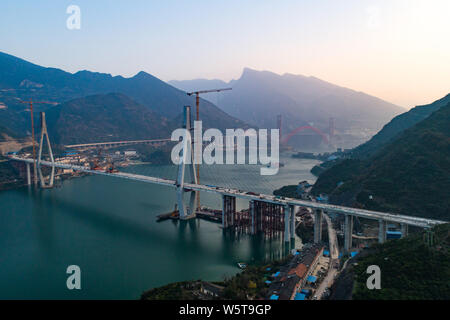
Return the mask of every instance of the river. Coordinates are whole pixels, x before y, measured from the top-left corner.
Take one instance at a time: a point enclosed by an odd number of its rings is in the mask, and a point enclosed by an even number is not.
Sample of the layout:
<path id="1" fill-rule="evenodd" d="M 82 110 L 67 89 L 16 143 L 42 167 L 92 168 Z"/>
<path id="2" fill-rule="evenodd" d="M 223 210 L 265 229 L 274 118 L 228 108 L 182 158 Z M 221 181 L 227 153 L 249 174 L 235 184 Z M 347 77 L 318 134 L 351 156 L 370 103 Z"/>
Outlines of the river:
<path id="1" fill-rule="evenodd" d="M 175 192 L 172 188 L 99 176 L 87 176 L 63 181 L 60 187 L 48 190 L 24 188 L 0 192 L 0 299 L 137 299 L 144 290 L 176 281 L 199 279 L 210 280 L 220 280 L 239 271 L 235 264 L 240 261 L 250 263 L 280 258 L 284 252 L 282 240 L 265 240 L 259 237 L 243 236 L 237 238 L 223 233 L 218 224 L 197 219 L 186 222 L 170 221 L 156 222 L 156 215 L 170 211 L 174 208 Z M 273 189 L 289 184 L 296 184 L 303 179 L 312 182 L 316 179 L 309 171 L 318 161 L 287 158 L 283 160 L 286 164 L 276 176 L 259 176 L 259 167 L 246 165 L 232 166 L 228 165 L 201 167 L 201 183 L 233 187 L 272 194 Z M 173 166 L 140 165 L 122 169 L 125 171 L 173 179 L 177 169 Z M 78 265 L 81 270 L 81 290 L 68 290 L 66 286 L 67 277 L 66 270 L 69 265 Z M 221 197 L 211 194 L 201 194 L 202 204 L 220 209 Z M 238 207 L 243 208 L 249 204 L 239 200 Z M 296 246 L 301 245 L 301 240 L 296 238 Z"/>

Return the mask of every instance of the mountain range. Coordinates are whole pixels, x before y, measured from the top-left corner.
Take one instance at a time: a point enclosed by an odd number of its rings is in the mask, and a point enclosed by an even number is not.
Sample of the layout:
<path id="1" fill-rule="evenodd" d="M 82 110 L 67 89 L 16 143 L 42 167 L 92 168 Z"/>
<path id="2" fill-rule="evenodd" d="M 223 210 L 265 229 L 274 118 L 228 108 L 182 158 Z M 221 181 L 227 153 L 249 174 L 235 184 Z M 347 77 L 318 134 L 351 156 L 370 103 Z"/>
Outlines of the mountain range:
<path id="1" fill-rule="evenodd" d="M 351 151 L 352 157 L 363 158 L 367 158 L 374 154 L 384 146 L 396 138 L 396 137 L 407 129 L 425 119 L 433 113 L 450 102 L 450 93 L 444 97 L 428 105 L 417 106 L 406 112 L 395 117 L 388 123 L 375 135 L 368 141 Z"/>
<path id="2" fill-rule="evenodd" d="M 55 143 L 62 144 L 90 143 L 95 136 L 95 142 L 101 142 L 125 140 L 133 140 L 170 137 L 171 129 L 176 125 L 156 112 L 136 102 L 125 95 L 118 93 L 111 93 L 107 94 L 99 94 L 71 100 L 51 109 L 46 112 L 46 117 L 50 135 Z"/>
<path id="3" fill-rule="evenodd" d="M 248 128 L 249 124 L 256 127 L 271 128 L 276 127 L 276 116 L 280 113 L 283 117 L 282 129 L 285 134 L 299 126 L 309 124 L 328 134 L 329 118 L 335 118 L 336 128 L 343 135 L 347 133 L 365 140 L 396 114 L 401 112 L 401 108 L 369 95 L 334 85 L 316 78 L 287 74 L 281 76 L 267 71 L 257 71 L 246 68 L 240 78 L 227 83 L 220 80 L 211 80 L 173 81 L 169 84 L 143 71 L 129 78 L 102 73 L 83 71 L 71 73 L 59 69 L 43 67 L 5 53 L 0 53 L 0 125 L 20 136 L 30 135 L 30 121 L 27 105 L 20 102 L 24 100 L 44 101 L 49 103 L 33 105 L 37 116 L 37 111 L 48 111 L 64 105 L 68 113 L 66 103 L 72 100 L 71 107 L 76 103 L 92 105 L 92 101 L 84 101 L 85 97 L 115 93 L 127 96 L 128 100 L 116 95 L 108 97 L 109 101 L 116 99 L 113 104 L 117 107 L 123 103 L 143 107 L 156 113 L 162 119 L 150 130 L 150 126 L 143 126 L 148 132 L 148 137 L 153 137 L 163 124 L 180 126 L 183 105 L 195 105 L 194 97 L 186 95 L 185 91 L 231 86 L 233 90 L 214 95 L 203 96 L 212 100 L 217 99 L 220 108 L 205 99 L 200 99 L 200 113 L 204 128 Z M 128 138 L 117 125 L 113 130 L 120 135 L 110 132 L 97 132 L 101 137 L 109 136 Z M 105 128 L 111 128 L 107 122 L 111 117 L 107 116 L 102 122 Z M 79 141 L 89 139 L 95 142 L 96 136 L 88 137 L 87 134 Z M 135 118 L 136 114 L 129 114 L 131 122 L 141 120 Z M 66 138 L 62 140 L 75 142 L 76 137 Z M 54 119 L 64 120 L 53 115 L 49 120 Z M 70 129 L 71 123 L 64 121 L 65 125 Z M 94 100 L 101 105 L 99 97 Z M 91 115 L 88 111 L 85 116 Z"/>
<path id="4" fill-rule="evenodd" d="M 445 105 L 439 104 L 448 99 L 448 95 L 438 103 L 418 108 L 416 112 L 409 112 L 399 118 L 404 126 L 403 131 L 397 130 L 390 130 L 383 134 L 387 142 L 375 149 L 370 156 L 361 158 L 356 157 L 343 160 L 323 172 L 319 177 L 312 190 L 314 194 L 326 193 L 330 194 L 330 201 L 334 203 L 365 208 L 379 211 L 401 213 L 408 215 L 436 218 L 446 220 L 450 220 L 450 101 Z M 417 119 L 417 112 L 425 110 L 430 111 L 438 105 L 442 105 L 427 117 L 413 125 L 413 119 Z"/>
<path id="5" fill-rule="evenodd" d="M 314 77 L 289 74 L 280 75 L 266 71 L 257 71 L 245 67 L 240 78 L 227 83 L 219 80 L 206 80 L 202 79 L 181 81 L 174 81 L 168 82 L 183 90 L 192 90 L 201 85 L 203 89 L 209 89 L 215 87 L 232 87 L 232 91 L 209 95 L 208 99 L 215 99 L 216 104 L 226 112 L 253 125 L 268 128 L 276 128 L 276 115 L 281 114 L 283 119 L 282 127 L 283 135 L 300 126 L 311 124 L 325 133 L 329 132 L 330 117 L 334 119 L 336 129 L 340 134 L 358 137 L 360 142 L 367 139 L 395 116 L 405 111 L 403 108 L 364 93 L 341 87 Z M 353 146 L 360 144 L 355 142 Z"/>
<path id="6" fill-rule="evenodd" d="M 49 102 L 45 104 L 35 104 L 35 111 L 49 110 L 65 106 L 64 115 L 77 103 L 86 104 L 92 107 L 93 102 L 104 108 L 105 115 L 101 123 L 105 128 L 101 135 L 115 134 L 107 131 L 114 126 L 114 131 L 124 140 L 127 136 L 117 122 L 107 122 L 112 119 L 111 110 L 101 101 L 100 96 L 89 101 L 82 99 L 87 96 L 102 95 L 108 98 L 108 101 L 115 105 L 114 112 L 119 112 L 119 104 L 130 105 L 133 99 L 134 107 L 141 106 L 158 114 L 153 115 L 171 120 L 179 118 L 179 123 L 175 126 L 181 126 L 181 115 L 185 105 L 195 106 L 194 98 L 151 75 L 142 71 L 131 78 L 87 71 L 80 71 L 72 74 L 59 69 L 42 67 L 13 56 L 0 52 L 0 102 L 3 106 L 0 110 L 0 125 L 9 129 L 20 135 L 29 135 L 29 121 L 28 105 L 19 102 L 23 100 L 29 100 Z M 200 113 L 204 128 L 214 127 L 220 129 L 249 127 L 243 122 L 230 116 L 208 101 L 201 99 L 200 104 Z M 151 127 L 145 126 L 149 137 L 155 136 L 154 132 L 158 132 L 163 121 L 154 121 Z M 125 120 L 131 123 L 142 123 L 138 112 L 126 114 L 130 117 Z M 64 121 L 70 131 L 71 122 Z M 91 141 L 96 141 L 97 136 L 90 136 Z M 111 93 L 117 93 L 122 95 L 107 96 Z M 87 116 L 91 113 L 87 112 L 83 116 Z M 73 136 L 72 142 L 77 139 Z M 69 105 L 63 104 L 70 101 Z M 124 98 L 125 94 L 129 99 Z"/>

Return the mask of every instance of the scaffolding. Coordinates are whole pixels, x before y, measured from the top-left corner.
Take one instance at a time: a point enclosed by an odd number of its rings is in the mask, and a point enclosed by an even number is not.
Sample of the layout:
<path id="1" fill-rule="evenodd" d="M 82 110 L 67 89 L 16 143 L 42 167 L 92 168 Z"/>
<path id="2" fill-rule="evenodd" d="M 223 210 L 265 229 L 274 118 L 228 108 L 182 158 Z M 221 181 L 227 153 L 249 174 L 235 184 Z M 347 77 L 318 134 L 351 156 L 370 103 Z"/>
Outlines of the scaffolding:
<path id="1" fill-rule="evenodd" d="M 267 202 L 253 200 L 249 202 L 249 208 L 238 211 L 236 209 L 236 198 L 232 196 L 224 195 L 223 198 L 222 228 L 231 230 L 236 233 L 243 234 L 263 234 L 265 238 L 276 238 L 285 233 L 285 212 L 286 208 L 284 206 Z"/>

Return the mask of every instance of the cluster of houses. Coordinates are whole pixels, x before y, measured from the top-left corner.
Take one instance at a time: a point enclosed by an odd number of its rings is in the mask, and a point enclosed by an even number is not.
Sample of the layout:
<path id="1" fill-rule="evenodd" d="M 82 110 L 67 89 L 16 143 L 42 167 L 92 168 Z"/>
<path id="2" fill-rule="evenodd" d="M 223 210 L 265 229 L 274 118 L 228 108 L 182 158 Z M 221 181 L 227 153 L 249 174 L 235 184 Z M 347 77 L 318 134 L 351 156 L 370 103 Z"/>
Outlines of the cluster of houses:
<path id="1" fill-rule="evenodd" d="M 323 254 L 324 247 L 320 244 L 309 244 L 304 246 L 301 250 L 296 252 L 290 262 L 280 268 L 280 270 L 272 275 L 272 281 L 270 281 L 268 299 L 273 300 L 304 300 L 311 291 L 311 290 L 307 288 L 316 282 L 317 278 L 312 275 L 319 261 L 319 259 Z"/>

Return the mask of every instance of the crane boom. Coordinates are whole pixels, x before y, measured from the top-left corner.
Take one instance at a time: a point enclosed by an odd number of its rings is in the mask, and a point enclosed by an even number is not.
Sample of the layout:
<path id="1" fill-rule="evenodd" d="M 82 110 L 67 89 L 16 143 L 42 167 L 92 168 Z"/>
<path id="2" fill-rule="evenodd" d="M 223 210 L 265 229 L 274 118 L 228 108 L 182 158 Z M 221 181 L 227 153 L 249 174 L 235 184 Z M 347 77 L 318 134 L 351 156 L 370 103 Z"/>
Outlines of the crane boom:
<path id="1" fill-rule="evenodd" d="M 186 94 L 189 96 L 190 96 L 194 94 L 198 95 L 199 94 L 215 92 L 225 91 L 228 90 L 232 90 L 232 88 L 223 88 L 221 89 L 217 89 L 205 90 L 190 92 Z"/>

